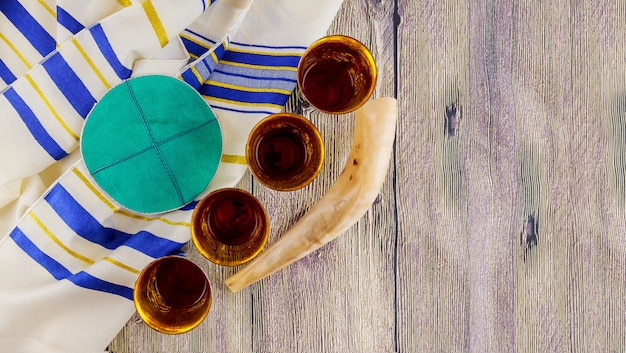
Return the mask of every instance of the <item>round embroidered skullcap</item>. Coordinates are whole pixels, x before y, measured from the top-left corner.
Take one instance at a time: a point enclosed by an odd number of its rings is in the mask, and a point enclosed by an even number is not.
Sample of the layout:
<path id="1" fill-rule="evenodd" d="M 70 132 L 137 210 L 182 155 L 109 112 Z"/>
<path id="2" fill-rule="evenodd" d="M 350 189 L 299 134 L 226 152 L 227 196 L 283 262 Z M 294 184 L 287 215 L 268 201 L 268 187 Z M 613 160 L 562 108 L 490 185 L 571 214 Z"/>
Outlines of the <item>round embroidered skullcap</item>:
<path id="1" fill-rule="evenodd" d="M 139 213 L 158 213 L 177 209 L 191 202 L 205 190 L 217 171 L 222 154 L 222 138 L 220 126 L 214 113 L 198 92 L 182 81 L 172 77 L 152 75 L 132 78 L 109 90 L 95 106 L 85 122 L 81 138 L 81 150 L 86 167 L 101 189 L 123 207 Z"/>

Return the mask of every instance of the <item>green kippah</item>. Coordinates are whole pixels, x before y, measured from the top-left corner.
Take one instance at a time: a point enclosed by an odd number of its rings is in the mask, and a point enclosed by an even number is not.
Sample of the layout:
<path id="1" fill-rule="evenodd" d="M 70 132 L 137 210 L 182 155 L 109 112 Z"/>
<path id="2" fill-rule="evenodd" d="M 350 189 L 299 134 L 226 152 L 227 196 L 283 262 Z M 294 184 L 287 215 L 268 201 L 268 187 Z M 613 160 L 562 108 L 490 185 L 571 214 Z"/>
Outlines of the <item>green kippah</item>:
<path id="1" fill-rule="evenodd" d="M 81 140 L 81 148 L 84 162 L 89 172 L 101 188 L 121 206 L 140 213 L 157 213 L 177 209 L 191 202 L 205 190 L 217 171 L 222 154 L 222 138 L 220 126 L 214 113 L 198 92 L 185 83 L 173 77 L 152 75 L 129 79 L 107 92 L 90 113 L 84 125 Z"/>

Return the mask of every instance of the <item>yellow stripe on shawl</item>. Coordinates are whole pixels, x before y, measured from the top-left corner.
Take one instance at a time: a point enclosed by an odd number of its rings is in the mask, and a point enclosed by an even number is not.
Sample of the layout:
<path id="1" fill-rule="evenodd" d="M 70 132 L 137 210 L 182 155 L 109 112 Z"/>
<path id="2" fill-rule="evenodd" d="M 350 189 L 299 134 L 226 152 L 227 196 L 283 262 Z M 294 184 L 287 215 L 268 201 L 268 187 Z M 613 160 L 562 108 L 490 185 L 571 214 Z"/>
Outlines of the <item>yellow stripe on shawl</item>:
<path id="1" fill-rule="evenodd" d="M 161 47 L 164 47 L 169 41 L 169 39 L 162 23 L 151 0 L 147 0 L 142 2 L 142 6 L 146 15 L 150 22 L 156 35 L 159 40 Z"/>
<path id="2" fill-rule="evenodd" d="M 140 271 L 134 268 L 124 264 L 116 260 L 109 257 L 104 257 L 102 260 L 106 261 L 112 264 L 130 272 L 135 274 L 139 274 L 141 272 Z"/>
<path id="3" fill-rule="evenodd" d="M 291 71 L 297 71 L 297 67 L 285 66 L 277 66 L 259 65 L 247 64 L 229 61 L 222 60 L 220 63 L 233 66 L 249 68 L 256 69 L 272 70 Z"/>
<path id="4" fill-rule="evenodd" d="M 93 194 L 105 204 L 114 212 L 123 216 L 144 221 L 153 221 L 157 220 L 169 225 L 190 227 L 190 222 L 175 222 L 162 217 L 148 217 L 132 213 L 119 208 L 105 197 L 87 178 L 85 175 L 80 172 L 77 168 L 73 168 L 72 171 L 90 190 Z"/>
<path id="5" fill-rule="evenodd" d="M 62 242 L 59 238 L 55 236 L 49 228 L 32 212 L 29 212 L 29 216 L 40 228 L 50 239 L 70 255 L 77 259 L 82 261 L 90 265 L 94 265 L 95 261 L 87 257 L 82 255 L 71 249 Z M 102 260 L 106 261 L 112 264 L 125 270 L 138 275 L 140 271 L 132 267 L 113 259 L 109 257 L 104 257 Z"/>
<path id="6" fill-rule="evenodd" d="M 38 0 L 39 4 L 52 16 L 55 18 L 57 17 L 56 12 L 52 10 L 52 8 L 42 0 Z"/>
<path id="7" fill-rule="evenodd" d="M 95 263 L 95 261 L 84 256 L 72 250 L 68 247 L 50 231 L 42 221 L 31 211 L 28 215 L 40 228 L 51 240 L 72 256 L 90 265 Z"/>
<path id="8" fill-rule="evenodd" d="M 25 65 L 28 69 L 31 69 L 32 67 L 28 61 L 26 59 L 17 49 L 0 31 L 0 39 L 3 40 L 16 55 Z"/>
<path id="9" fill-rule="evenodd" d="M 277 109 L 281 110 L 284 107 L 277 104 L 266 103 L 262 104 L 256 103 L 241 102 L 241 101 L 232 100 L 221 98 L 205 95 L 203 95 L 204 98 L 223 103 L 249 107 L 263 107 Z"/>
<path id="10" fill-rule="evenodd" d="M 231 155 L 223 154 L 221 160 L 222 162 L 227 163 L 234 164 L 247 165 L 247 161 L 245 156 L 235 155 Z"/>
<path id="11" fill-rule="evenodd" d="M 36 83 L 29 74 L 26 74 L 25 77 L 30 84 L 32 88 L 33 88 L 50 111 L 57 121 L 63 128 L 73 139 L 77 141 L 79 140 L 79 136 L 75 133 L 70 128 L 63 120 L 60 115 L 55 109 Z"/>
<path id="12" fill-rule="evenodd" d="M 105 78 L 104 76 L 99 70 L 91 59 L 86 52 L 78 42 L 75 38 L 72 38 L 72 42 L 85 60 L 106 88 L 110 90 L 111 86 Z"/>
<path id="13" fill-rule="evenodd" d="M 281 89 L 257 88 L 241 86 L 234 85 L 216 81 L 208 80 L 206 83 L 214 86 L 226 88 L 241 91 L 250 92 L 269 93 L 267 92 L 273 93 L 277 93 L 287 95 L 291 95 L 292 91 Z"/>

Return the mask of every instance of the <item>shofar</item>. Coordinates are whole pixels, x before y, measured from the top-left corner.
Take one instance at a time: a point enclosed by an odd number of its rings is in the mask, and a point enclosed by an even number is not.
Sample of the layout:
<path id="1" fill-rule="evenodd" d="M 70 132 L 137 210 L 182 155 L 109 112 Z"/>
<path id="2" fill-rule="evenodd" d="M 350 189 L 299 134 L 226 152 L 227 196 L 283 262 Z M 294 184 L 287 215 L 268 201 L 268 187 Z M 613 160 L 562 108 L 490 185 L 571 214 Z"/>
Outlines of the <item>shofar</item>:
<path id="1" fill-rule="evenodd" d="M 349 158 L 341 174 L 323 197 L 295 224 L 287 232 L 243 269 L 226 279 L 226 284 L 232 291 L 236 292 L 294 262 L 304 257 L 335 238 L 354 225 L 369 209 L 380 191 L 386 176 L 392 153 L 396 127 L 397 113 L 397 101 L 393 98 L 380 98 L 368 102 L 356 111 L 353 141 Z"/>

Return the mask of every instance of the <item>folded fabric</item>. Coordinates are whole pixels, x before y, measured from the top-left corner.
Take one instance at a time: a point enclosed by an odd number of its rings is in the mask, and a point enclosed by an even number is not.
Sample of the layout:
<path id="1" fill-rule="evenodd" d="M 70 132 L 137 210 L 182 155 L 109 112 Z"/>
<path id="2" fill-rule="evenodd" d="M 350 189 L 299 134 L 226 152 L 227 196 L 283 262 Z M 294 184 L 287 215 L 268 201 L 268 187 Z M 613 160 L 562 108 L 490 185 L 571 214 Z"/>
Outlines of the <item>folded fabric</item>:
<path id="1" fill-rule="evenodd" d="M 135 62 L 156 56 L 168 42 L 163 33 L 173 33 L 173 38 L 196 19 L 204 11 L 204 3 L 199 0 L 186 0 L 178 5 L 156 0 L 143 2 L 123 9 L 80 32 L 62 44 L 53 53 L 45 54 L 50 45 L 37 44 L 45 58 L 40 64 L 27 63 L 28 71 L 16 79 L 1 92 L 0 105 L 2 116 L 0 123 L 0 172 L 0 200 L 6 205 L 23 192 L 23 180 L 40 173 L 69 156 L 77 147 L 84 119 L 97 101 L 108 90 L 130 76 Z M 20 30 L 21 37 L 28 37 L 31 43 L 38 43 L 44 32 L 43 27 L 33 33 L 37 24 L 19 1 L 2 2 L 9 23 L 3 23 L 2 29 L 8 32 Z M 26 61 L 24 52 L 28 52 L 28 45 L 21 43 L 22 50 L 5 36 L 6 40 L 14 50 L 13 61 Z M 135 36 L 127 36 L 124 29 L 132 22 Z M 5 226 L 13 221 L 8 219 L 0 222 L 0 226 Z M 156 11 L 166 13 L 167 17 L 159 18 Z M 45 44 L 52 40 L 47 38 Z"/>
<path id="2" fill-rule="evenodd" d="M 235 185 L 245 171 L 244 147 L 248 132 L 263 117 L 281 110 L 295 86 L 295 70 L 301 54 L 312 41 L 323 35 L 341 4 L 340 0 L 311 0 L 296 2 L 285 0 L 256 0 L 251 6 L 249 1 L 216 1 L 208 8 L 208 1 L 154 0 L 135 3 L 120 9 L 110 4 L 102 17 L 82 12 L 73 17 L 70 6 L 63 9 L 58 32 L 67 38 L 57 49 L 41 48 L 42 61 L 15 78 L 0 94 L 0 148 L 0 180 L 7 205 L 12 203 L 11 196 L 36 195 L 44 181 L 32 191 L 23 181 L 52 169 L 64 172 L 31 208 L 24 204 L 9 214 L 0 213 L 1 221 L 12 226 L 0 244 L 0 352 L 101 352 L 133 313 L 132 289 L 139 271 L 153 259 L 177 252 L 189 239 L 189 221 L 195 202 L 177 210 L 157 215 L 140 214 L 119 206 L 96 182 L 76 154 L 84 119 L 107 91 L 140 72 L 170 74 L 171 66 L 181 65 L 180 57 L 191 56 L 191 64 L 180 68 L 179 77 L 200 92 L 218 117 L 224 142 L 221 164 L 216 176 L 205 192 Z M 31 13 L 24 6 L 32 7 L 34 2 L 6 1 L 0 9 L 22 37 L 30 28 L 17 28 L 17 20 Z M 25 36 L 33 43 L 42 36 Z M 83 23 L 84 19 L 100 19 L 95 23 Z M 43 28 L 42 22 L 31 16 L 33 22 Z M 72 27 L 70 17 L 81 25 Z M 11 191 L 11 183 L 22 185 Z M 159 55 L 175 60 L 158 60 Z"/>

